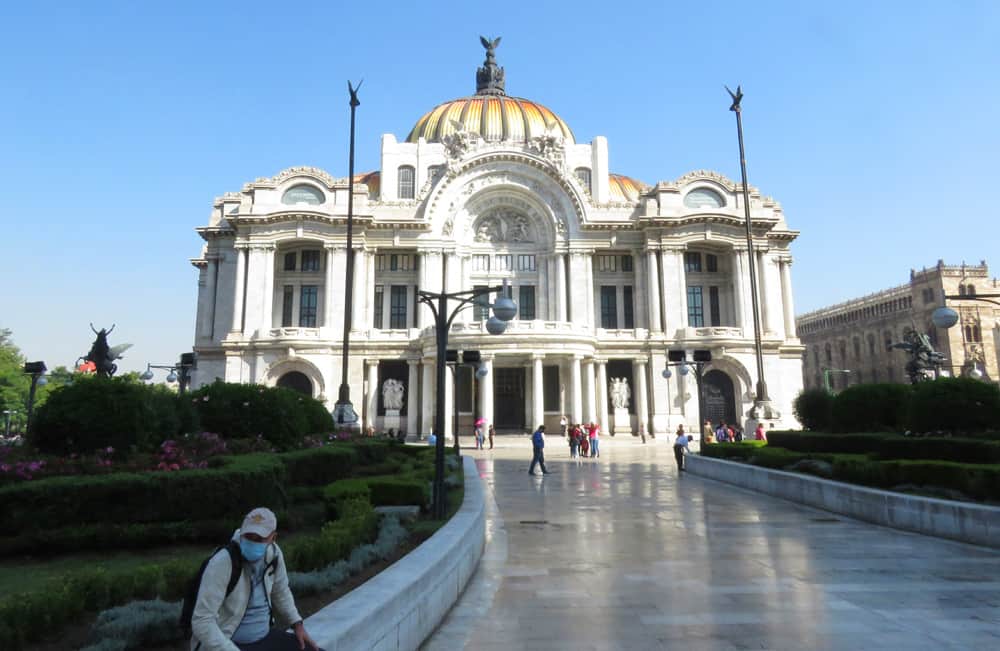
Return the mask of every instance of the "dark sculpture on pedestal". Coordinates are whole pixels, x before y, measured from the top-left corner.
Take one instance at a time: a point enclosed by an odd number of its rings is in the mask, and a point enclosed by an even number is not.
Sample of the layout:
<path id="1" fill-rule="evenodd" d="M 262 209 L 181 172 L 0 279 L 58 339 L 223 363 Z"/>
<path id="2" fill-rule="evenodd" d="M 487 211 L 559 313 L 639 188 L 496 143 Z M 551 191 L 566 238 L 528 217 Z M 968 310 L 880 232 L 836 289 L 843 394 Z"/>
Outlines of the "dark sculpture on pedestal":
<path id="1" fill-rule="evenodd" d="M 117 366 L 114 361 L 122 357 L 122 353 L 133 345 L 131 344 L 122 344 L 111 348 L 108 342 L 108 336 L 113 330 L 115 325 L 110 329 L 97 331 L 91 322 L 91 328 L 97 336 L 88 354 L 78 360 L 78 366 L 81 371 L 93 372 L 102 377 L 111 377 L 117 372 Z M 84 360 L 84 364 L 80 365 L 80 360 Z"/>
<path id="2" fill-rule="evenodd" d="M 903 336 L 904 342 L 892 344 L 890 348 L 897 348 L 905 351 L 912 357 L 907 363 L 905 368 L 912 384 L 927 380 L 934 379 L 938 374 L 940 368 L 946 358 L 943 354 L 934 350 L 927 335 L 920 333 L 913 329 L 907 329 Z"/>
<path id="3" fill-rule="evenodd" d="M 491 40 L 481 35 L 480 39 L 483 46 L 486 50 L 486 59 L 482 67 L 477 70 L 477 95 L 505 95 L 504 69 L 496 64 L 495 51 L 501 41 L 500 37 Z"/>

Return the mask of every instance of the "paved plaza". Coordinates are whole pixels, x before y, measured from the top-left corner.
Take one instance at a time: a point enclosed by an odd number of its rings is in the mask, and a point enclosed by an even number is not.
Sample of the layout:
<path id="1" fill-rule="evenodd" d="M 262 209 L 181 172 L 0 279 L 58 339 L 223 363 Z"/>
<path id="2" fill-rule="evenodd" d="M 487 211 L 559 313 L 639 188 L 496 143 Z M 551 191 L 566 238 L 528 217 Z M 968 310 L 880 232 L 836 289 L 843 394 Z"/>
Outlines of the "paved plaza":
<path id="1" fill-rule="evenodd" d="M 568 448 L 557 435 L 547 437 L 548 476 L 529 476 L 530 444 L 527 437 L 502 437 L 493 451 L 464 450 L 475 458 L 487 490 L 487 547 L 479 568 L 460 600 L 424 648 L 429 650 L 552 649 L 1000 649 L 1000 555 L 992 550 L 874 526 L 686 474 L 679 477 L 668 445 L 604 439 L 601 459 L 569 460 Z"/>

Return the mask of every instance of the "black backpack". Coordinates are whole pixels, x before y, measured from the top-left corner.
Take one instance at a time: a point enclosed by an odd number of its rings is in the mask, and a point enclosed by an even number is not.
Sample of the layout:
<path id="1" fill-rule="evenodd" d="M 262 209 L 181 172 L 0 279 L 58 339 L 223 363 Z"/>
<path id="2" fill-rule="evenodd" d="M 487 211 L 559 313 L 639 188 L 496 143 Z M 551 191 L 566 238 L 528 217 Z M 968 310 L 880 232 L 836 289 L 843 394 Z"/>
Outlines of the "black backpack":
<path id="1" fill-rule="evenodd" d="M 225 596 L 228 597 L 235 587 L 242 573 L 242 554 L 236 541 L 231 540 L 226 546 L 217 548 L 201 565 L 197 573 L 190 581 L 185 592 L 180 619 L 180 626 L 186 637 L 190 637 L 192 630 L 192 617 L 200 588 L 203 575 L 208 564 L 213 557 L 222 550 L 226 550 L 229 554 L 232 566 L 230 578 L 227 585 Z"/>

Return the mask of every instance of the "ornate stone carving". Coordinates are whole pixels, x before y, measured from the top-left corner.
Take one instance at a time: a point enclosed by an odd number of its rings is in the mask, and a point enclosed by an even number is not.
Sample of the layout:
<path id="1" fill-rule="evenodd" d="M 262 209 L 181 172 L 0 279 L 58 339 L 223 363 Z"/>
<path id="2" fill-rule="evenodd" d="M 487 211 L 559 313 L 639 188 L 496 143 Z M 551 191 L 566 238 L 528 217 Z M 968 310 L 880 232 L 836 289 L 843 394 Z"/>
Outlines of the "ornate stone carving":
<path id="1" fill-rule="evenodd" d="M 532 138 L 528 141 L 528 150 L 550 161 L 553 165 L 559 169 L 563 168 L 565 160 L 565 140 L 559 130 L 558 125 L 550 121 L 547 125 L 547 132 L 543 135 Z"/>
<path id="2" fill-rule="evenodd" d="M 495 51 L 499 45 L 502 38 L 488 39 L 480 35 L 481 43 L 486 50 L 486 58 L 482 67 L 477 70 L 476 78 L 477 82 L 477 94 L 484 95 L 504 95 L 505 76 L 504 69 L 496 64 Z"/>
<path id="3" fill-rule="evenodd" d="M 449 120 L 454 130 L 454 132 L 443 137 L 442 142 L 444 145 L 446 154 L 449 159 L 449 167 L 451 167 L 463 156 L 469 151 L 479 145 L 481 139 L 479 134 L 465 130 L 461 122 L 454 120 Z"/>
<path id="4" fill-rule="evenodd" d="M 478 242 L 503 243 L 515 243 L 534 242 L 535 238 L 530 220 L 526 215 L 514 211 L 508 208 L 497 208 L 479 219 L 474 227 L 474 239 Z"/>
<path id="5" fill-rule="evenodd" d="M 383 403 L 386 410 L 401 410 L 403 406 L 405 388 L 402 382 L 391 378 L 384 381 L 382 388 Z"/>
<path id="6" fill-rule="evenodd" d="M 442 234 L 447 237 L 452 235 L 454 227 L 454 215 L 450 213 L 443 225 L 442 230 Z"/>

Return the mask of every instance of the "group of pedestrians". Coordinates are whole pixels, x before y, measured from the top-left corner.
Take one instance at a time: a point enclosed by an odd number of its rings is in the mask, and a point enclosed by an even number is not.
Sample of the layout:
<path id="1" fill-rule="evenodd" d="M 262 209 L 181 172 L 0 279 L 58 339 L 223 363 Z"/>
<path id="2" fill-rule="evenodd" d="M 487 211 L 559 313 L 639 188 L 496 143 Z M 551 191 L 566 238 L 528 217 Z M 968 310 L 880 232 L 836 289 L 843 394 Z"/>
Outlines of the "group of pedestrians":
<path id="1" fill-rule="evenodd" d="M 568 416 L 561 416 L 560 423 L 562 434 L 567 440 L 569 445 L 571 458 L 595 458 L 600 456 L 599 443 L 600 426 L 594 422 L 581 424 L 571 422 Z"/>
<path id="2" fill-rule="evenodd" d="M 706 444 L 723 443 L 739 443 L 747 439 L 742 426 L 738 423 L 728 425 L 725 421 L 721 421 L 717 426 L 713 427 L 711 422 L 706 420 L 703 427 L 703 440 Z M 766 442 L 767 440 L 766 434 L 762 423 L 758 423 L 754 431 L 753 439 Z"/>
<path id="3" fill-rule="evenodd" d="M 484 429 L 485 421 L 481 419 L 475 423 L 474 435 L 476 444 L 476 449 L 480 450 L 484 450 L 488 438 L 489 449 L 493 450 L 494 446 L 495 428 L 493 424 L 489 425 L 488 429 L 484 436 Z"/>

